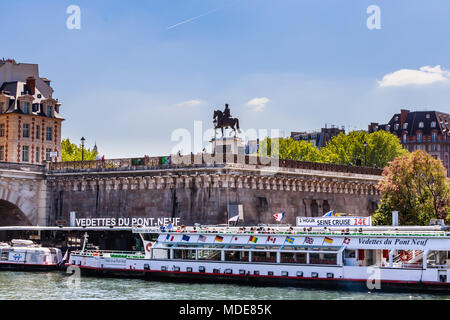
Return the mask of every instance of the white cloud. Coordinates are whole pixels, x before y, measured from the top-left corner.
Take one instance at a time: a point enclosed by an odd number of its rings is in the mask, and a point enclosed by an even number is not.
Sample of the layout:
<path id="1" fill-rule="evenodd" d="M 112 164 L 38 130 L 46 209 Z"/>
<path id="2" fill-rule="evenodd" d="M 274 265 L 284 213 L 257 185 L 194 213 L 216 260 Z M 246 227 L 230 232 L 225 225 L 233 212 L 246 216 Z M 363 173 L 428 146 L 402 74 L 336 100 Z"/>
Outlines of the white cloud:
<path id="1" fill-rule="evenodd" d="M 191 107 L 200 105 L 204 103 L 204 101 L 199 99 L 192 99 L 194 100 L 190 100 L 186 101 L 176 104 L 176 106 L 181 107 Z"/>
<path id="2" fill-rule="evenodd" d="M 255 112 L 262 112 L 265 106 L 270 100 L 266 97 L 262 97 L 260 98 L 255 98 L 251 100 L 246 104 L 251 107 Z"/>
<path id="3" fill-rule="evenodd" d="M 419 70 L 407 69 L 402 69 L 389 74 L 385 75 L 381 81 L 378 81 L 380 87 L 397 87 L 411 85 L 426 85 L 450 80 L 450 72 L 446 70 L 441 69 L 440 64 L 434 67 L 426 66 L 421 67 Z"/>

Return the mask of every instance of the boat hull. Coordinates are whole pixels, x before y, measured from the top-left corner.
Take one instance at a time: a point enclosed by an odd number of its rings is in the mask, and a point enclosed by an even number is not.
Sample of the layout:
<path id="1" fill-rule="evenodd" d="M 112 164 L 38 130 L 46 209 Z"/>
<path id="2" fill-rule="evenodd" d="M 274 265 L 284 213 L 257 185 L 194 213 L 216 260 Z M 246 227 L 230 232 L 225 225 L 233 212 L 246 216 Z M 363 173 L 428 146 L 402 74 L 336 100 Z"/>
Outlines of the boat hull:
<path id="1" fill-rule="evenodd" d="M 338 290 L 368 292 L 427 292 L 439 294 L 450 294 L 450 283 L 426 282 L 388 281 L 381 281 L 379 288 L 370 290 L 365 279 L 337 279 L 317 278 L 295 277 L 269 276 L 253 275 L 232 275 L 209 273 L 147 270 L 110 269 L 80 266 L 81 274 L 87 276 L 121 278 L 130 278 L 143 279 L 153 281 L 163 281 L 193 283 L 233 284 L 253 286 L 294 287 L 311 288 L 327 290 Z"/>
<path id="2" fill-rule="evenodd" d="M 33 271 L 38 272 L 36 271 L 43 272 L 61 270 L 60 266 L 58 265 L 50 265 L 28 264 L 23 264 L 5 263 L 1 263 L 0 266 L 0 271 Z"/>

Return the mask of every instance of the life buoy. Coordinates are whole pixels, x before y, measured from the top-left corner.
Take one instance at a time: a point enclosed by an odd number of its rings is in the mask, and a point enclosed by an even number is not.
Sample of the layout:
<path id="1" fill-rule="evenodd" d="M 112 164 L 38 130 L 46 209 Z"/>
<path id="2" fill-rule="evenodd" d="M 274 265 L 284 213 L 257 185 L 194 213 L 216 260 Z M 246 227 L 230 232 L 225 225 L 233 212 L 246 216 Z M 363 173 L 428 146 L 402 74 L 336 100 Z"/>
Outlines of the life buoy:
<path id="1" fill-rule="evenodd" d="M 178 226 L 176 232 L 181 232 L 181 228 L 182 227 Z"/>
<path id="2" fill-rule="evenodd" d="M 402 252 L 400 257 L 402 261 L 408 261 L 409 259 L 408 253 L 405 251 Z"/>
<path id="3" fill-rule="evenodd" d="M 152 245 L 150 241 L 149 243 L 147 243 L 145 248 L 147 252 L 150 252 L 151 251 L 151 247 Z"/>

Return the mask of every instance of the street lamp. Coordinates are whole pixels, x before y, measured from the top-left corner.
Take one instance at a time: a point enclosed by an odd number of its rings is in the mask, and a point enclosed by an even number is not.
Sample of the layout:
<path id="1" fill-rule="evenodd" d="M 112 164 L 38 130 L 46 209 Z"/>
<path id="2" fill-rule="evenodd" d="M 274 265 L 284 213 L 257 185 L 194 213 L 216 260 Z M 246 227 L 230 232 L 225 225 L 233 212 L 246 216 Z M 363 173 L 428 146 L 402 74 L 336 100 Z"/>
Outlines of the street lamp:
<path id="1" fill-rule="evenodd" d="M 82 153 L 82 161 L 84 161 L 84 145 L 85 139 L 83 136 L 81 139 Z"/>
<path id="2" fill-rule="evenodd" d="M 364 166 L 367 166 L 366 155 L 367 143 L 365 140 L 363 146 L 364 144 Z"/>

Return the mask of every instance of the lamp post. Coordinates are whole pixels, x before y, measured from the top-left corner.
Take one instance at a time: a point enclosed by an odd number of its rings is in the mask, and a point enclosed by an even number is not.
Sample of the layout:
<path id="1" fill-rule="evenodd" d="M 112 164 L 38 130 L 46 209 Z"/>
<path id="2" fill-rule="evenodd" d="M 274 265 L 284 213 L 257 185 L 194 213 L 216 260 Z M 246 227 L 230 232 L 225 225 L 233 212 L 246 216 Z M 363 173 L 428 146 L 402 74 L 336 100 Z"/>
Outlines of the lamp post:
<path id="1" fill-rule="evenodd" d="M 364 141 L 364 166 L 367 166 L 366 155 L 367 143 L 368 142 Z"/>
<path id="2" fill-rule="evenodd" d="M 84 145 L 85 139 L 83 136 L 81 139 L 82 153 L 82 162 L 84 162 Z"/>

